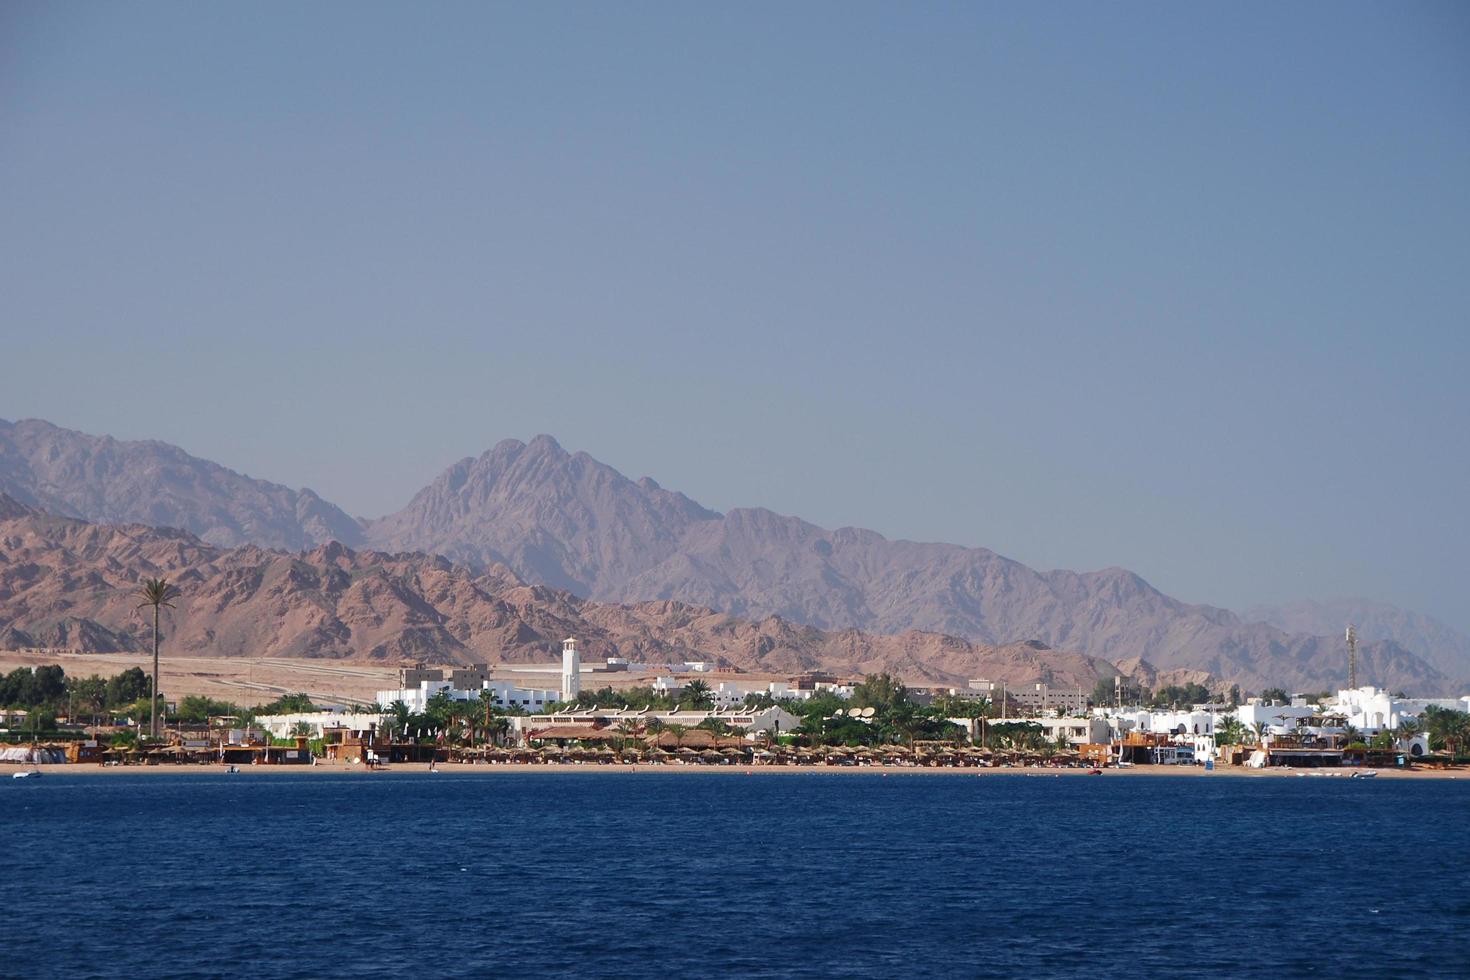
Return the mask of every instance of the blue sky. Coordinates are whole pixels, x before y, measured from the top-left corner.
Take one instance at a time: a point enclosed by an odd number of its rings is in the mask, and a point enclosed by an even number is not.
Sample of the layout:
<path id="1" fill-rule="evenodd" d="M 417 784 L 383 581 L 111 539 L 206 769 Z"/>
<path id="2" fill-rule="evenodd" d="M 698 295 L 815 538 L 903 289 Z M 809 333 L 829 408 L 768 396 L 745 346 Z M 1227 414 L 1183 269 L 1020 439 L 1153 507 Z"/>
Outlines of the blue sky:
<path id="1" fill-rule="evenodd" d="M 1181 598 L 1227 605 L 1355 593 L 1391 600 L 1469 628 L 1470 475 L 1470 4 L 522 4 L 7 4 L 0 8 L 0 365 L 0 418 L 39 417 L 87 431 L 163 439 L 257 476 L 312 488 L 361 516 L 391 512 L 454 459 L 540 432 L 721 509 L 758 504 L 820 522 L 993 548 L 1041 568 L 1127 566 Z"/>

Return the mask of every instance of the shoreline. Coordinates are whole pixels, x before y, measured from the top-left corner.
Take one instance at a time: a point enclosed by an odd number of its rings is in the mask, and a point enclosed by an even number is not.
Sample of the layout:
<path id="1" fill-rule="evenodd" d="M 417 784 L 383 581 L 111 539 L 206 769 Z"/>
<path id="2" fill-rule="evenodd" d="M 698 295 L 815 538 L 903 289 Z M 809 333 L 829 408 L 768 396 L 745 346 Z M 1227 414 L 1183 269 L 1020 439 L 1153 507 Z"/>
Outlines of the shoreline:
<path id="1" fill-rule="evenodd" d="M 553 763 L 513 763 L 478 765 L 438 763 L 435 774 L 463 777 L 541 773 L 570 773 L 593 775 L 701 774 L 735 776 L 844 775 L 936 777 L 1015 776 L 1050 778 L 1086 777 L 1092 775 L 1086 768 L 1004 767 L 991 768 L 791 765 L 781 766 L 723 765 L 621 765 Z M 1109 778 L 1156 776 L 1172 778 L 1305 778 L 1350 779 L 1357 768 L 1290 769 L 1286 768 L 1250 769 L 1239 767 L 1209 771 L 1197 766 L 1135 766 L 1124 769 L 1109 767 L 1097 774 Z M 90 778 L 124 775 L 228 775 L 226 765 L 207 765 L 105 766 L 94 764 L 40 764 L 0 763 L 0 779 L 10 779 L 13 773 L 38 769 L 45 775 L 72 775 Z M 238 775 L 293 776 L 343 775 L 366 778 L 390 777 L 396 774 L 428 774 L 428 763 L 397 763 L 378 770 L 338 764 L 241 766 Z M 1378 769 L 1378 778 L 1401 780 L 1454 780 L 1463 776 L 1470 781 L 1470 770 L 1413 769 L 1409 770 Z"/>

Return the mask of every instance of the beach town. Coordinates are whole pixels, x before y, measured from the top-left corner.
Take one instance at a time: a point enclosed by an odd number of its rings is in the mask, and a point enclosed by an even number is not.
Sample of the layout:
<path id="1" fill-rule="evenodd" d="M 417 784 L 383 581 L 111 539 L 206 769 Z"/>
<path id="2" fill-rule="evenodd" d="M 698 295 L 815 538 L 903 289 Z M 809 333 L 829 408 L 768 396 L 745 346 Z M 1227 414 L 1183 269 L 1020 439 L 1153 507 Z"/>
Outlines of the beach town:
<path id="1" fill-rule="evenodd" d="M 51 771 L 261 771 L 464 772 L 555 767 L 572 771 L 663 771 L 674 769 L 762 772 L 833 770 L 899 772 L 1036 771 L 1061 773 L 1288 773 L 1372 777 L 1380 774 L 1453 775 L 1470 762 L 1470 698 L 1413 699 L 1366 686 L 1313 695 L 1271 691 L 1242 699 L 1186 688 L 1147 693 L 1118 679 L 1090 690 L 972 679 L 964 688 L 909 687 L 886 675 L 846 678 L 812 672 L 782 679 L 745 675 L 711 663 L 641 665 L 617 658 L 584 664 L 575 637 L 564 640 L 559 662 L 532 665 L 410 666 L 398 669 L 397 687 L 377 691 L 373 703 L 317 705 L 304 695 L 283 697 L 257 711 L 199 716 L 211 704 L 165 704 L 156 737 L 146 712 L 53 718 L 44 732 L 24 710 L 0 710 L 0 766 L 19 779 Z"/>

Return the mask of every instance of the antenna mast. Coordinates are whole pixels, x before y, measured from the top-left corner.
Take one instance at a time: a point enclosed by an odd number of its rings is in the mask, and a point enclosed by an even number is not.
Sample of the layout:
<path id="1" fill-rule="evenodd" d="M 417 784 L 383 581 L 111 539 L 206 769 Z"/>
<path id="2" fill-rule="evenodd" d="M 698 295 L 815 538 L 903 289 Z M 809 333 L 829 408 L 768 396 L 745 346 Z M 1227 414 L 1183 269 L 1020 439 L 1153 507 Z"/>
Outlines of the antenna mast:
<path id="1" fill-rule="evenodd" d="M 1346 642 L 1349 654 L 1349 688 L 1355 690 L 1357 686 L 1357 634 L 1354 626 L 1350 623 L 1346 629 Z"/>

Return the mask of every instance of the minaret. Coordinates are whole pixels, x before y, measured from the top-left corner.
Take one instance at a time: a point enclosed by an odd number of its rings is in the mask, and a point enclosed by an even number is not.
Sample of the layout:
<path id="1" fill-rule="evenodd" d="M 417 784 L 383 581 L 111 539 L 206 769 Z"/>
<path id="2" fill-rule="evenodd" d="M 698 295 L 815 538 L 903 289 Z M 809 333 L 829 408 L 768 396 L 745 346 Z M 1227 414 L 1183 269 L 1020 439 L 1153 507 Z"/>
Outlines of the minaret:
<path id="1" fill-rule="evenodd" d="M 1349 653 L 1349 689 L 1357 690 L 1357 633 L 1354 625 L 1348 624 L 1345 637 Z"/>
<path id="2" fill-rule="evenodd" d="M 570 701 L 575 699 L 580 691 L 580 657 L 576 647 L 576 639 L 570 637 L 563 640 L 562 661 L 562 673 L 561 696 L 563 701 Z"/>

